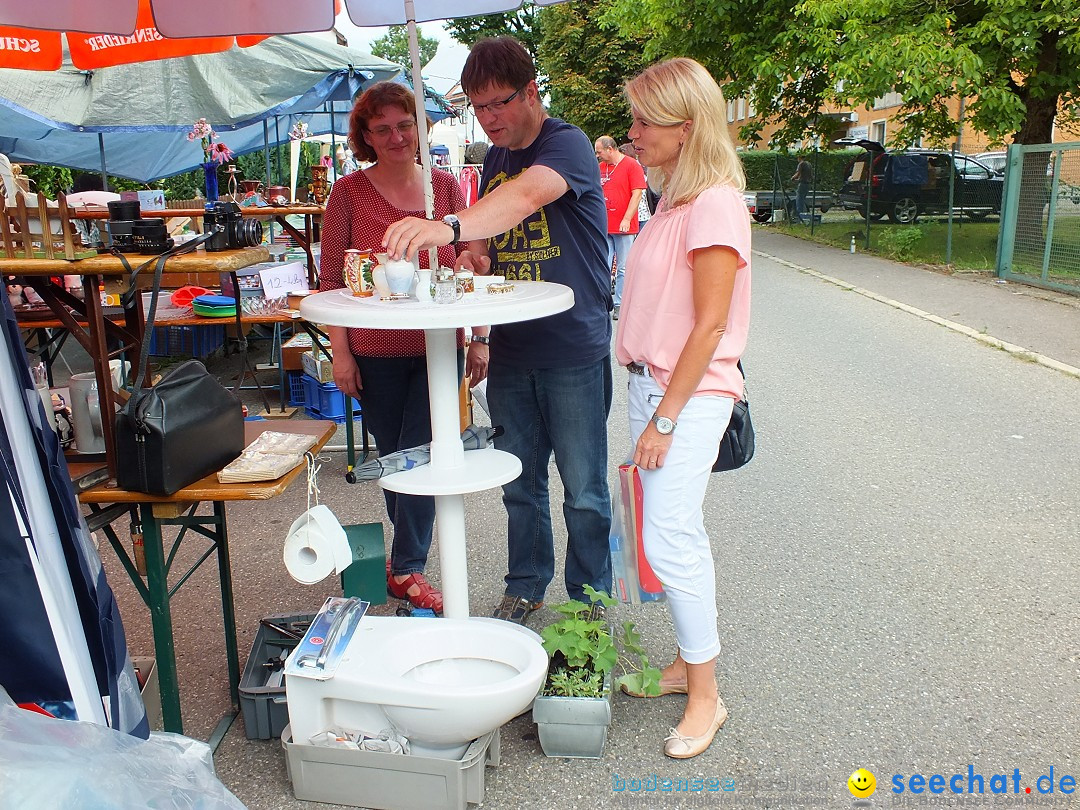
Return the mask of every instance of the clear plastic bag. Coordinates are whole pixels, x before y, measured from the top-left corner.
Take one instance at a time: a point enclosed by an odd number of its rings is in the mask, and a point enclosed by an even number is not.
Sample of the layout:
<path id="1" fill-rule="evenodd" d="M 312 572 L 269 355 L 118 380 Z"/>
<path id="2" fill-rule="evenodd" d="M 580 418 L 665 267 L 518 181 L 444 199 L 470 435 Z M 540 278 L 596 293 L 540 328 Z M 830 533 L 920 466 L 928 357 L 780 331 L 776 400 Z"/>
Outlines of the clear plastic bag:
<path id="1" fill-rule="evenodd" d="M 0 686 L 0 806 L 44 810 L 75 808 L 106 810 L 137 807 L 177 810 L 243 810 L 243 805 L 215 776 L 209 746 L 179 734 L 152 733 L 148 741 L 95 724 L 56 719 L 18 708 Z"/>

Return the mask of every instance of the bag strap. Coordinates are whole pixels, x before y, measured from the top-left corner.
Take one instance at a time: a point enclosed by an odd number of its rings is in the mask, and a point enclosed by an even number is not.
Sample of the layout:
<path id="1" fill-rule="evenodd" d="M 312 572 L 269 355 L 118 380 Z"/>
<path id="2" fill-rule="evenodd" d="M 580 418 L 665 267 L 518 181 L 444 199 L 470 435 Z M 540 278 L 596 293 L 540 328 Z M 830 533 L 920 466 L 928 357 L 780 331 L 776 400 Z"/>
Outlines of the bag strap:
<path id="1" fill-rule="evenodd" d="M 210 239 L 212 234 L 208 233 L 169 250 L 145 262 L 133 272 L 137 273 L 155 262 L 150 304 L 143 330 L 143 338 L 141 344 L 137 373 L 142 379 L 146 378 L 147 366 L 150 340 L 148 336 L 152 331 L 155 319 L 163 272 L 166 261 L 171 257 L 185 254 L 193 250 Z M 129 295 L 135 289 L 135 278 L 133 277 L 129 291 L 124 295 Z M 130 270 L 130 266 L 125 258 L 120 254 L 121 259 L 126 268 Z M 128 306 L 133 302 L 135 296 L 131 296 Z"/>

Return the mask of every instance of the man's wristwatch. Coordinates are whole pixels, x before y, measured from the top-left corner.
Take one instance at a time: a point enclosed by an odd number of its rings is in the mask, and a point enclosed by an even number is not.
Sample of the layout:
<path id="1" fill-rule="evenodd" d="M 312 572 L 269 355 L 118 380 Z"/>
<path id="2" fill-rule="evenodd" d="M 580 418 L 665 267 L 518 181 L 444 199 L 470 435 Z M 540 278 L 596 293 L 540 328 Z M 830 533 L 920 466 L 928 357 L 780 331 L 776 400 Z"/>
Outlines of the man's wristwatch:
<path id="1" fill-rule="evenodd" d="M 672 433 L 677 426 L 677 422 L 667 417 L 661 416 L 654 413 L 651 422 L 655 425 L 657 432 L 663 435 L 668 435 Z"/>
<path id="2" fill-rule="evenodd" d="M 451 227 L 453 231 L 453 242 L 455 243 L 460 241 L 461 231 L 460 220 L 455 214 L 446 215 L 442 220 L 443 223 Z"/>
<path id="3" fill-rule="evenodd" d="M 486 335 L 472 335 L 469 342 L 477 343 L 490 346 L 490 337 Z"/>

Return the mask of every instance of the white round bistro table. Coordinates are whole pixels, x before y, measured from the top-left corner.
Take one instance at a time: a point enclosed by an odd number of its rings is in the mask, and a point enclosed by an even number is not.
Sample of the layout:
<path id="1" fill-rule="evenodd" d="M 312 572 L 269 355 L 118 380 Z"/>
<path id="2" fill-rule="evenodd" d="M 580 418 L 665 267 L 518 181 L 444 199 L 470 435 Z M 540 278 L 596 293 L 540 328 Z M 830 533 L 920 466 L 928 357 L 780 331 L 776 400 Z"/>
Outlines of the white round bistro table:
<path id="1" fill-rule="evenodd" d="M 428 380 L 432 430 L 431 463 L 379 479 L 381 486 L 399 493 L 435 496 L 444 601 L 444 617 L 468 618 L 468 590 L 463 493 L 492 489 L 516 478 L 522 471 L 517 457 L 494 448 L 465 452 L 460 438 L 456 349 L 456 328 L 502 324 L 541 318 L 570 309 L 574 303 L 573 291 L 568 286 L 546 282 L 515 282 L 513 292 L 492 295 L 480 286 L 455 304 L 438 305 L 429 300 L 388 301 L 353 296 L 347 288 L 309 295 L 300 304 L 300 315 L 306 320 L 324 325 L 379 329 L 424 329 L 426 338 Z"/>

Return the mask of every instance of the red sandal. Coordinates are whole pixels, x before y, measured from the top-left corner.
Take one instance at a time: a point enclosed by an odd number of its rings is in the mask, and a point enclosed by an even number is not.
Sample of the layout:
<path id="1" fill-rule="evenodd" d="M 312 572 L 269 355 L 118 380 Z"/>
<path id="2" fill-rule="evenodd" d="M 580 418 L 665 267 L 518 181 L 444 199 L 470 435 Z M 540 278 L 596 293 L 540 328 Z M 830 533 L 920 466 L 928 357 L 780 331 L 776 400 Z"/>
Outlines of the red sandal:
<path id="1" fill-rule="evenodd" d="M 413 573 L 400 583 L 395 581 L 393 575 L 388 575 L 387 582 L 387 592 L 396 598 L 409 601 L 412 607 L 431 610 L 437 613 L 441 613 L 443 609 L 443 594 L 428 582 L 422 573 Z M 415 588 L 417 592 L 410 594 L 409 591 Z"/>

